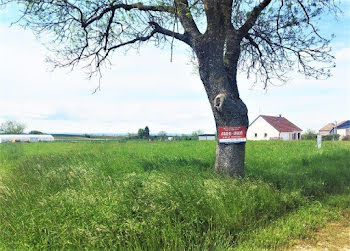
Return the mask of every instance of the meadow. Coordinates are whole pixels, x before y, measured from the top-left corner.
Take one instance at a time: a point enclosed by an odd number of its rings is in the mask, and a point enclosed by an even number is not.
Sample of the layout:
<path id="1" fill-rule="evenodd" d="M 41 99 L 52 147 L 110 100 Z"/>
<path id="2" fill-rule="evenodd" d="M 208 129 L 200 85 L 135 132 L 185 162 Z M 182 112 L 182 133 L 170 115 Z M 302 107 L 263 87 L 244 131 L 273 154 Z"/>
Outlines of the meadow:
<path id="1" fill-rule="evenodd" d="M 285 248 L 293 244 L 294 240 L 308 238 L 328 221 L 338 219 L 344 211 L 350 209 L 350 142 L 324 142 L 321 149 L 317 149 L 315 141 L 284 142 L 280 141 L 260 142 L 247 142 L 246 165 L 246 178 L 234 179 L 214 173 L 215 151 L 215 142 L 193 141 L 177 142 L 90 142 L 68 143 L 59 142 L 20 144 L 0 144 L 0 250 L 27 249 L 73 249 L 200 250 L 251 250 Z"/>

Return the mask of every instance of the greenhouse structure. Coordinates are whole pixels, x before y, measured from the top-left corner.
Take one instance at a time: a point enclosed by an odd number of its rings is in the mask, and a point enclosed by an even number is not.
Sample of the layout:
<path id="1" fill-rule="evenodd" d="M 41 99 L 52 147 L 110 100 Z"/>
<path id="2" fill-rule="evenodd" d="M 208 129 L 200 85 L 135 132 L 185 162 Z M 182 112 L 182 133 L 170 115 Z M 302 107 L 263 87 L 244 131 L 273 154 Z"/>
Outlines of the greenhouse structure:
<path id="1" fill-rule="evenodd" d="M 16 135 L 0 135 L 0 143 L 13 142 L 47 142 L 54 141 L 54 137 L 51 135 L 43 135 L 25 134 Z"/>

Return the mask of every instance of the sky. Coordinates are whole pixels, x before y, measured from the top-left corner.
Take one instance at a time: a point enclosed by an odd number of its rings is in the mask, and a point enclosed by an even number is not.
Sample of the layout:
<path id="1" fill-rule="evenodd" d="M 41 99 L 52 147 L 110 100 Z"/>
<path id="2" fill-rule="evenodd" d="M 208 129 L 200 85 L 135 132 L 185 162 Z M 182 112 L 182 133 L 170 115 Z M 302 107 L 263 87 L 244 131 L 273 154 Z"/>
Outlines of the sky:
<path id="1" fill-rule="evenodd" d="M 119 53 L 111 59 L 112 65 L 103 69 L 103 76 L 101 80 L 101 90 L 94 94 L 92 93 L 98 85 L 98 78 L 88 79 L 86 74 L 81 70 L 59 69 L 51 72 L 50 65 L 44 61 L 48 51 L 34 36 L 31 31 L 8 25 L 15 15 L 7 10 L 0 10 L 0 123 L 10 120 L 15 120 L 26 124 L 26 131 L 35 130 L 52 133 L 132 133 L 147 125 L 153 134 L 163 131 L 174 134 L 189 133 L 199 130 L 205 133 L 215 133 L 215 124 L 207 96 L 199 77 L 190 61 L 188 50 L 182 46 L 174 47 L 173 62 L 170 62 L 170 51 L 152 47 L 142 47 L 139 52 L 131 51 L 126 54 Z M 350 1 L 346 0 L 342 4 L 344 15 L 335 20 L 324 22 L 320 28 L 326 34 L 333 32 L 337 36 L 332 42 L 337 67 L 333 71 L 333 76 L 326 80 L 305 79 L 302 75 L 293 74 L 293 78 L 282 86 L 269 86 L 265 91 L 261 85 L 252 86 L 252 82 L 242 74 L 237 77 L 242 100 L 247 104 L 251 123 L 259 114 L 277 116 L 282 115 L 304 130 L 310 129 L 317 130 L 329 122 L 339 121 L 350 119 Z"/>

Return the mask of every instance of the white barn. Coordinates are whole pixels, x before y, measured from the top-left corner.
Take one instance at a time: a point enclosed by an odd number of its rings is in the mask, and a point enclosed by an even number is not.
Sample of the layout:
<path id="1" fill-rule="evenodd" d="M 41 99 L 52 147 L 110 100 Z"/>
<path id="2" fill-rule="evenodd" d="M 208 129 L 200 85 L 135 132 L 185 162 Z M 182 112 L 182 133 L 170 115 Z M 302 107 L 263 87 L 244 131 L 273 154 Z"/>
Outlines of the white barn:
<path id="1" fill-rule="evenodd" d="M 216 135 L 214 134 L 199 134 L 198 136 L 198 140 L 214 140 L 216 139 Z"/>
<path id="2" fill-rule="evenodd" d="M 301 134 L 302 130 L 294 124 L 285 118 L 281 116 L 275 117 L 277 116 L 272 116 L 260 115 L 251 123 L 248 129 L 247 134 L 247 140 L 269 140 L 273 139 L 282 140 L 297 140 L 301 139 Z"/>
<path id="3" fill-rule="evenodd" d="M 0 135 L 0 143 L 13 142 L 47 142 L 54 141 L 54 137 L 51 135 L 45 135 L 27 134 L 28 135 L 22 134 L 17 134 L 19 135 L 13 134 L 15 135 Z"/>

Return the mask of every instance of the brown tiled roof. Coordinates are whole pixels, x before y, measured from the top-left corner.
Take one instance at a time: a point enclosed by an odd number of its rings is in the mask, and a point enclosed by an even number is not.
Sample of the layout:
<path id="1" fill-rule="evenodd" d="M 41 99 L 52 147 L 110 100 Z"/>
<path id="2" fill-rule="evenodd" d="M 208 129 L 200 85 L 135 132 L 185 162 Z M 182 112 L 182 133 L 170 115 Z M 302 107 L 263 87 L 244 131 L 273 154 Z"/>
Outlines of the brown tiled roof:
<path id="1" fill-rule="evenodd" d="M 319 131 L 329 131 L 333 129 L 335 125 L 332 123 L 328 123 L 328 124 L 321 128 Z"/>
<path id="2" fill-rule="evenodd" d="M 284 117 L 279 117 L 262 115 L 260 116 L 263 118 L 271 125 L 280 132 L 287 132 L 298 131 L 302 131 L 302 129 L 298 127 Z"/>

